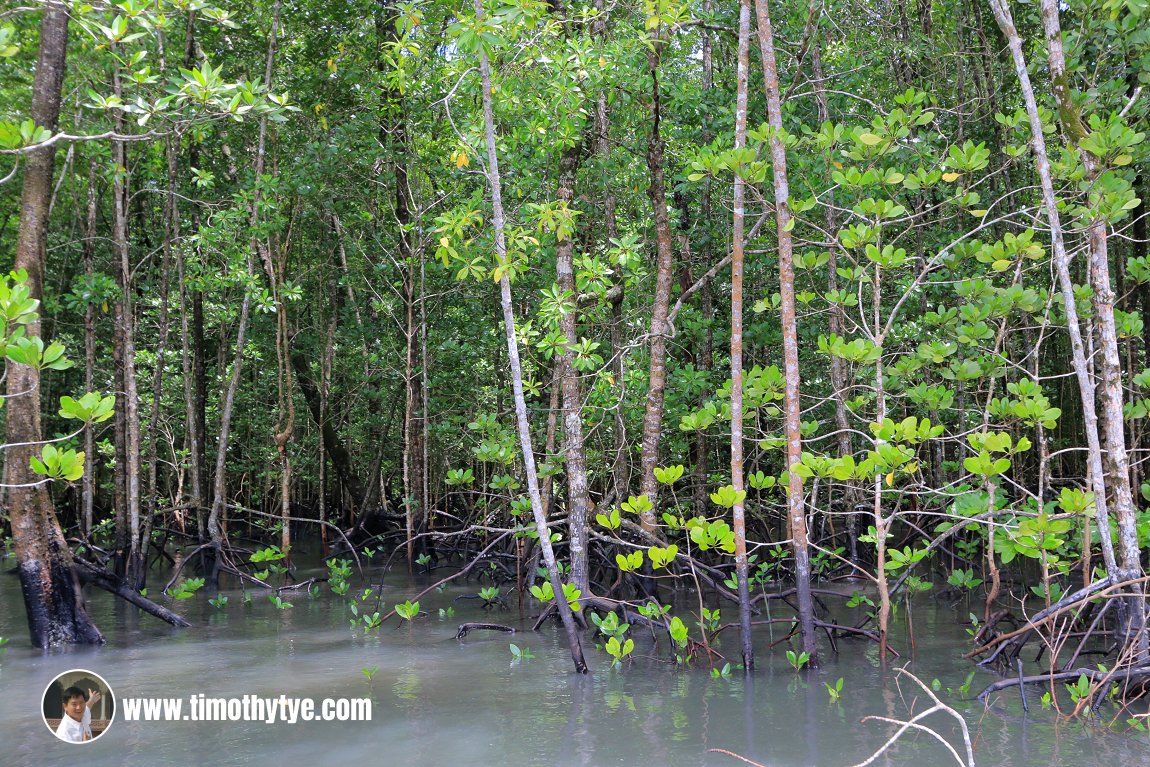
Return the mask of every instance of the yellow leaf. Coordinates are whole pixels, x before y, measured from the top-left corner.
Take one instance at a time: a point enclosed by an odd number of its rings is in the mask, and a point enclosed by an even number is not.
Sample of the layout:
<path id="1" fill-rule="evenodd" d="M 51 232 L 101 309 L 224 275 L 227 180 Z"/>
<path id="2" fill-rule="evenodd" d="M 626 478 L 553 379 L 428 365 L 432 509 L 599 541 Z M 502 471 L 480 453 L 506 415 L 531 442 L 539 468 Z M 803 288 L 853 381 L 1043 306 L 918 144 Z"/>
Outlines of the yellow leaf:
<path id="1" fill-rule="evenodd" d="M 943 180 L 949 183 L 955 181 L 963 175 L 961 173 L 953 172 L 943 173 L 942 178 Z"/>
<path id="2" fill-rule="evenodd" d="M 843 164 L 836 161 L 837 162 L 833 162 L 833 165 L 838 169 L 843 169 Z"/>
<path id="3" fill-rule="evenodd" d="M 469 164 L 469 157 L 467 153 L 463 152 L 456 153 L 455 161 L 456 167 L 459 168 L 467 167 Z"/>
<path id="4" fill-rule="evenodd" d="M 894 479 L 894 473 L 892 472 L 887 474 L 885 478 L 887 486 L 892 486 Z"/>
<path id="5" fill-rule="evenodd" d="M 605 68 L 607 64 L 605 57 L 601 55 L 598 60 L 599 65 L 601 68 Z"/>

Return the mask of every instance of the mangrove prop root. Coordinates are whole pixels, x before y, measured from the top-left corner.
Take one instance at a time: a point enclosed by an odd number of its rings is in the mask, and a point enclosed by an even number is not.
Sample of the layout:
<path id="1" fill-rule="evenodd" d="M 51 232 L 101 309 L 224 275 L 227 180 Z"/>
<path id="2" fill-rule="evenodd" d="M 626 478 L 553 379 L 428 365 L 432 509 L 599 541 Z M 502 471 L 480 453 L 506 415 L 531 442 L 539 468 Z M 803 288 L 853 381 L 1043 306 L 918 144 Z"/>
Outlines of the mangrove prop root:
<path id="1" fill-rule="evenodd" d="M 1025 625 L 1013 631 L 999 635 L 964 655 L 968 659 L 978 656 L 995 649 L 1005 642 L 1011 642 L 1020 648 L 1040 626 L 1061 614 L 1073 609 L 1082 602 L 1107 595 L 1111 592 L 1148 581 L 1150 576 L 1143 576 L 1139 578 L 1118 582 L 1109 577 L 1104 578 L 1064 597 L 1047 608 L 1037 613 L 1029 619 Z"/>
<path id="2" fill-rule="evenodd" d="M 1032 684 L 1039 684 L 1044 685 L 1059 681 L 1075 680 L 1084 675 L 1092 682 L 1108 682 L 1150 679 L 1150 665 L 1143 665 L 1121 670 L 1101 671 L 1097 669 L 1083 668 L 1051 674 L 1045 674 L 1007 679 L 996 682 L 986 687 L 976 698 L 983 701 L 991 694 L 1017 685 Z"/>

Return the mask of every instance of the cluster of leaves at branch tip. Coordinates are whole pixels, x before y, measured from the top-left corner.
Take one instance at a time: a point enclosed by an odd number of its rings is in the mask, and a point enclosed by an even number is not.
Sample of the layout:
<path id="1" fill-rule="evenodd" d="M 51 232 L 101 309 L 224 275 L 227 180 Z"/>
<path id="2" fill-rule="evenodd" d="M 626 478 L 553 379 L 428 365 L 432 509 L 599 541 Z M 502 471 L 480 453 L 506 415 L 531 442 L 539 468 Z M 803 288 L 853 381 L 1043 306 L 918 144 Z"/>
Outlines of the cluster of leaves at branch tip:
<path id="1" fill-rule="evenodd" d="M 0 284 L 0 320 L 4 324 L 0 331 L 0 352 L 7 362 L 30 366 L 40 371 L 69 369 L 74 365 L 65 355 L 65 347 L 61 343 L 54 341 L 45 346 L 43 338 L 27 335 L 27 326 L 37 321 L 40 302 L 32 297 L 27 283 L 28 275 L 24 270 L 10 272 Z M 30 457 L 30 468 L 38 475 L 55 480 L 76 481 L 84 475 L 84 452 L 48 443 L 42 446 L 40 455 Z M 87 426 L 108 420 L 114 413 L 115 397 L 88 392 L 78 399 L 64 395 L 60 400 L 59 416 L 63 418 L 80 422 L 78 432 Z"/>

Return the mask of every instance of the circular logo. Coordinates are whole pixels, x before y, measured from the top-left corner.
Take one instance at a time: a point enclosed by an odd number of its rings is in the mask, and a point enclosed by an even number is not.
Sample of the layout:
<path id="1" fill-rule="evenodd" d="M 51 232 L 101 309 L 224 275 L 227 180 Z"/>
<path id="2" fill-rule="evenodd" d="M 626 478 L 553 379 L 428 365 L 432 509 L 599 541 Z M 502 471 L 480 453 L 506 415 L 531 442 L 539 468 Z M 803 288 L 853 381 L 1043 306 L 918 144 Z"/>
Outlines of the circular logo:
<path id="1" fill-rule="evenodd" d="M 55 736 L 65 742 L 83 744 L 99 738 L 111 725 L 115 716 L 115 700 L 111 688 L 100 675 L 86 669 L 74 669 L 59 674 L 46 688 L 42 702 L 42 714 L 46 725 Z"/>

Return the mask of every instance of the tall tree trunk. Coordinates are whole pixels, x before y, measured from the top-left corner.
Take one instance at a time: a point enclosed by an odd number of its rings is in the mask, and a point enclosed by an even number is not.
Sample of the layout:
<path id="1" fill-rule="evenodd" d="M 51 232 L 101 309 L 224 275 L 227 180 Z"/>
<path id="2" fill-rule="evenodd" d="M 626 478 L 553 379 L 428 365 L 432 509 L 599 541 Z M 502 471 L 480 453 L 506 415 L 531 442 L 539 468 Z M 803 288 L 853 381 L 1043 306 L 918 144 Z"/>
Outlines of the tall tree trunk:
<path id="1" fill-rule="evenodd" d="M 740 496 L 745 496 L 743 438 L 743 295 L 745 216 L 745 180 L 737 173 L 734 180 L 731 273 L 731 333 L 730 346 L 731 382 L 731 478 L 736 500 L 732 508 L 733 528 L 735 539 L 735 558 L 743 664 L 748 671 L 754 668 L 751 607 L 749 594 L 744 501 Z M 734 146 L 736 152 L 745 147 L 747 140 L 747 120 L 751 0 L 741 0 L 739 13 L 737 79 Z"/>
<path id="2" fill-rule="evenodd" d="M 397 89 L 385 86 L 382 97 L 379 136 L 381 145 L 390 151 L 390 162 L 395 175 L 394 212 L 401 264 L 406 270 L 403 278 L 406 354 L 405 374 L 406 394 L 404 418 L 403 467 L 406 543 L 409 571 L 413 564 L 415 550 L 414 537 L 425 530 L 428 518 L 426 447 L 423 437 L 426 427 L 426 403 L 423 396 L 426 359 L 420 354 L 423 323 L 417 320 L 417 313 L 421 318 L 425 312 L 421 278 L 422 264 L 417 265 L 410 234 L 412 197 L 407 166 L 407 122 L 404 95 Z M 396 25 L 397 13 L 393 0 L 384 0 L 376 17 L 376 33 L 382 49 L 399 41 Z M 381 58 L 377 65 L 383 77 L 386 66 L 385 59 Z"/>
<path id="3" fill-rule="evenodd" d="M 135 356 L 135 313 L 133 275 L 128 235 L 128 192 L 129 176 L 126 141 L 113 140 L 112 144 L 113 178 L 113 245 L 117 256 L 121 294 L 117 315 L 115 340 L 120 349 L 122 365 L 122 387 L 118 392 L 122 426 L 124 500 L 127 525 L 127 542 L 125 580 L 130 587 L 137 590 L 143 587 L 144 557 L 146 551 L 141 548 L 141 510 L 140 471 L 141 447 L 139 403 Z M 113 86 L 117 96 L 122 97 L 122 83 L 119 63 L 113 67 Z M 115 122 L 117 133 L 124 131 L 123 113 L 117 110 Z"/>
<path id="4" fill-rule="evenodd" d="M 1106 219 L 1094 210 L 1088 229 L 1088 273 L 1092 291 L 1093 316 L 1100 354 L 1096 357 L 1099 376 L 1098 392 L 1101 409 L 1102 460 L 1108 476 L 1118 534 L 1118 577 L 1123 580 L 1135 580 L 1143 575 L 1137 529 L 1137 507 L 1134 499 L 1126 440 L 1122 371 L 1115 317 L 1115 294 L 1111 283 Z M 1057 0 L 1039 0 L 1046 37 L 1052 86 L 1063 131 L 1072 147 L 1078 147 L 1088 180 L 1096 181 L 1104 170 L 1096 158 L 1078 145 L 1089 134 L 1072 99 L 1072 88 L 1066 66 Z M 1146 608 L 1142 587 L 1135 587 L 1135 597 L 1122 602 L 1125 624 L 1133 629 L 1140 659 L 1145 659 L 1150 651 L 1150 631 L 1146 625 Z"/>
<path id="5" fill-rule="evenodd" d="M 195 514 L 197 539 L 202 543 L 206 540 L 204 445 L 206 426 L 206 375 L 204 359 L 204 325 L 202 291 L 190 290 L 186 282 L 184 250 L 178 247 L 175 254 L 179 291 L 181 334 L 181 363 L 185 400 L 186 442 L 188 453 L 188 504 Z M 193 68 L 195 48 L 194 23 L 195 12 L 190 12 L 186 26 L 183 65 L 187 70 Z M 198 146 L 194 136 L 189 139 L 188 167 L 198 167 Z M 200 224 L 198 208 L 193 205 L 191 215 L 192 230 L 198 234 Z M 189 303 L 192 317 L 189 321 Z"/>
<path id="6" fill-rule="evenodd" d="M 94 256 L 96 232 L 97 204 L 96 186 L 98 162 L 93 156 L 89 163 L 85 233 L 83 252 L 85 275 L 90 285 L 94 275 Z M 82 482 L 82 495 L 81 508 L 82 528 L 86 536 L 90 535 L 93 525 L 95 493 L 95 438 L 93 429 L 86 429 L 84 435 L 84 449 L 86 457 Z M 95 392 L 96 338 L 96 305 L 89 300 L 85 306 L 85 367 L 84 372 L 85 392 Z"/>
<path id="7" fill-rule="evenodd" d="M 693 497 L 693 509 L 696 516 L 704 516 L 707 511 L 709 472 L 708 439 L 705 430 L 700 429 L 695 431 L 693 439 L 693 462 L 694 466 Z M 696 357 L 696 368 L 709 376 L 713 366 L 713 328 L 710 320 L 713 312 L 713 293 L 710 279 L 700 289 L 700 311 L 705 324 Z M 713 44 L 710 31 L 702 30 L 701 61 L 702 72 L 701 83 L 704 96 L 713 88 Z M 703 180 L 700 209 L 700 217 L 705 233 L 710 223 L 712 207 L 712 179 L 708 177 Z M 710 236 L 705 235 L 699 261 L 704 271 L 710 267 L 713 249 Z M 708 142 L 714 137 L 709 119 L 703 125 L 703 141 Z M 705 389 L 698 394 L 697 405 L 702 409 L 710 392 Z M 704 13 L 710 13 L 713 0 L 704 0 Z"/>
<path id="8" fill-rule="evenodd" d="M 504 270 L 500 280 L 501 300 L 518 430 L 526 480 L 541 551 L 548 573 L 558 611 L 564 626 L 574 667 L 577 673 L 587 673 L 588 669 L 582 652 L 581 641 L 571 608 L 566 599 L 550 537 L 550 532 L 542 506 L 523 385 L 522 371 L 515 329 L 514 309 L 509 278 Z M 508 259 L 505 235 L 505 221 L 501 193 L 501 182 L 495 133 L 490 66 L 486 50 L 481 47 L 479 53 L 487 160 L 486 174 L 491 193 L 497 264 L 502 266 Z M 482 0 L 473 0 L 477 21 L 482 24 L 484 16 Z"/>
<path id="9" fill-rule="evenodd" d="M 847 416 L 847 361 L 833 354 L 830 358 L 830 375 L 835 409 L 836 441 L 840 456 L 853 455 L 850 425 Z M 812 40 L 810 54 L 813 85 L 820 124 L 830 119 L 819 40 Z M 857 520 L 854 510 L 854 488 L 849 482 L 845 484 L 841 502 L 846 511 L 846 521 L 849 559 L 853 563 L 858 563 L 858 549 Z M 830 182 L 830 174 L 832 158 L 828 150 L 827 194 L 825 198 L 826 231 L 834 238 L 838 230 L 838 218 Z M 829 291 L 838 291 L 838 244 L 836 239 L 829 250 L 830 256 L 827 266 L 827 287 Z M 830 333 L 842 336 L 845 334 L 845 314 L 842 306 L 836 303 L 831 306 L 829 325 Z M 821 6 L 820 0 L 814 1 Z"/>
<path id="10" fill-rule="evenodd" d="M 38 452 L 34 444 L 41 439 L 39 370 L 10 362 L 7 373 L 6 441 L 14 446 L 5 450 L 5 476 L 14 549 L 32 644 L 38 647 L 101 643 L 104 639 L 85 610 L 71 552 L 65 540 L 46 487 L 30 469 L 30 458 Z M 30 296 L 37 301 L 42 295 L 49 210 L 56 148 L 50 144 L 26 155 L 14 267 L 27 271 Z M 68 8 L 52 3 L 44 6 L 39 31 L 39 51 L 34 80 L 30 118 L 37 126 L 55 132 L 58 121 L 65 68 L 68 28 Z M 39 319 L 25 326 L 28 337 L 40 336 Z"/>
<path id="11" fill-rule="evenodd" d="M 568 490 L 567 506 L 570 561 L 573 584 L 582 591 L 589 590 L 588 551 L 588 517 L 590 504 L 582 419 L 582 401 L 578 377 L 573 367 L 573 350 L 578 343 L 577 326 L 578 303 L 574 267 L 574 238 L 568 235 L 557 242 L 556 255 L 557 284 L 560 292 L 571 297 L 568 309 L 561 315 L 560 324 L 566 343 L 562 352 L 557 355 L 557 369 L 563 396 L 563 439 Z M 559 201 L 569 206 L 574 202 L 576 175 L 582 154 L 582 142 L 563 151 L 560 161 L 557 194 Z"/>
<path id="12" fill-rule="evenodd" d="M 991 5 L 1000 28 L 1010 47 L 1016 74 L 1019 80 L 1031 130 L 1031 143 L 1040 180 L 1044 207 L 1050 228 L 1054 265 L 1062 294 L 1072 355 L 1072 365 L 1079 387 L 1083 425 L 1088 447 L 1086 458 L 1095 504 L 1100 544 L 1105 565 L 1109 575 L 1116 577 L 1120 575 L 1111 536 L 1106 484 L 1095 402 L 1095 388 L 1087 356 L 1074 293 L 1074 284 L 1070 274 L 1070 259 L 1066 249 L 1055 190 L 1036 98 L 1027 69 L 1022 40 L 1015 26 L 1007 0 L 991 0 Z"/>
<path id="13" fill-rule="evenodd" d="M 250 292 L 245 289 L 241 304 L 236 336 L 236 343 L 232 366 L 232 374 L 223 397 L 213 487 L 212 505 L 208 520 L 209 539 L 218 547 L 225 544 L 221 522 L 227 502 L 227 481 L 226 462 L 236 395 L 239 387 L 251 300 Z M 279 29 L 281 2 L 276 0 L 273 9 L 273 16 L 268 36 L 264 83 L 271 83 Z M 263 117 L 260 121 L 257 147 L 253 165 L 254 178 L 258 180 L 263 174 L 266 159 L 267 117 Z M 267 242 L 254 236 L 249 243 L 247 270 L 254 271 L 256 253 L 262 263 L 270 262 Z M 256 230 L 260 194 L 257 186 L 249 211 L 249 222 L 252 229 Z"/>
<path id="14" fill-rule="evenodd" d="M 758 31 L 768 110 L 768 121 L 773 130 L 770 140 L 777 228 L 785 384 L 784 397 L 786 451 L 789 480 L 787 501 L 792 540 L 802 649 L 809 654 L 811 665 L 817 665 L 817 647 L 815 635 L 807 520 L 802 476 L 790 468 L 801 462 L 801 427 L 800 378 L 794 282 L 793 246 L 790 230 L 792 222 L 788 204 L 789 194 L 785 146 L 779 133 L 782 129 L 780 92 L 773 36 L 767 0 L 756 0 Z"/>
<path id="15" fill-rule="evenodd" d="M 648 73 L 651 79 L 650 124 L 646 157 L 649 174 L 648 196 L 651 202 L 656 240 L 656 283 L 651 314 L 649 350 L 649 384 L 645 404 L 641 449 L 641 493 L 647 496 L 652 507 L 641 514 L 641 526 L 648 532 L 655 532 L 658 486 L 654 472 L 659 460 L 666 378 L 668 319 L 674 272 L 673 243 L 666 202 L 664 156 L 665 140 L 661 135 L 661 99 L 659 81 L 659 66 L 665 42 L 659 29 L 651 30 L 648 54 Z"/>

